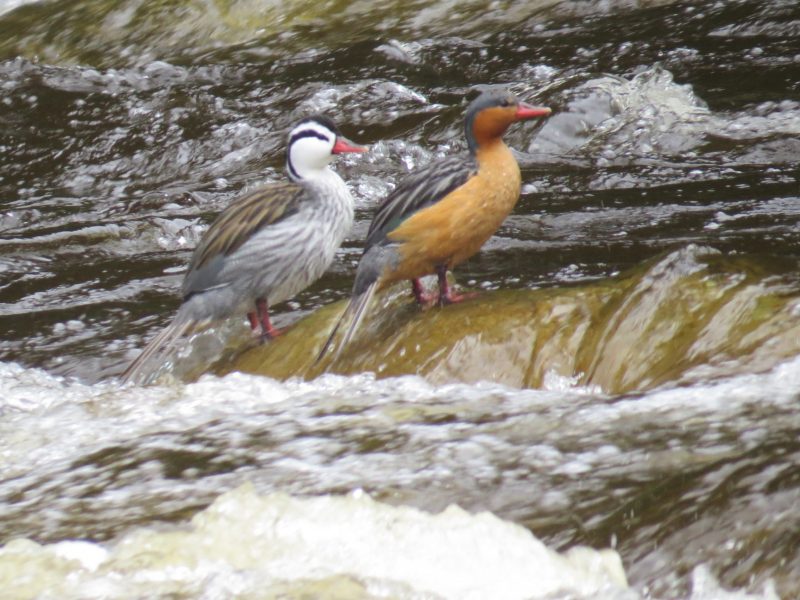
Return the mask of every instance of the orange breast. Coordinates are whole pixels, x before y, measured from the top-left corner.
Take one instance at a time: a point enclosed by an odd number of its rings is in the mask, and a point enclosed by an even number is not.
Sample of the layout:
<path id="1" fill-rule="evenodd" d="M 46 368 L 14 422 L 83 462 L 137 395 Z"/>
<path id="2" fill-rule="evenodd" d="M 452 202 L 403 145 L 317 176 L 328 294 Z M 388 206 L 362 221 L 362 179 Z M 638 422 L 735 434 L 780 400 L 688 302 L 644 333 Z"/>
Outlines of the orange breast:
<path id="1" fill-rule="evenodd" d="M 519 198 L 521 179 L 518 165 L 510 150 L 502 141 L 498 141 L 478 149 L 477 156 L 479 168 L 477 174 L 436 204 L 420 211 L 405 221 L 387 237 L 401 244 L 399 248 L 400 260 L 396 268 L 383 274 L 380 281 L 384 285 L 398 280 L 415 278 L 434 273 L 437 265 L 445 265 L 450 269 L 474 255 L 499 227 L 511 211 Z"/>

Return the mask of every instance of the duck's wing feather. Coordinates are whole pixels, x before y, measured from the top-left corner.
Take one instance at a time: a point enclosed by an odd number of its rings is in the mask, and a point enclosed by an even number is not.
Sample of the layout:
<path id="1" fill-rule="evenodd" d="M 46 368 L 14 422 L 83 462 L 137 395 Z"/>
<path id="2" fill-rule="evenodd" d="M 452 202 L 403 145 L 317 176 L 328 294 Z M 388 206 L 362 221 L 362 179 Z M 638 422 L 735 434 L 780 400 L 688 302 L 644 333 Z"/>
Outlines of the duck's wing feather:
<path id="1" fill-rule="evenodd" d="M 379 207 L 370 226 L 365 245 L 365 251 L 374 246 L 387 241 L 387 235 L 413 214 L 438 202 L 477 173 L 478 167 L 477 162 L 472 156 L 452 156 L 435 162 L 406 176 L 399 184 L 384 200 Z"/>
<path id="2" fill-rule="evenodd" d="M 267 184 L 238 198 L 223 210 L 207 231 L 196 248 L 191 260 L 183 287 L 183 296 L 186 297 L 215 283 L 202 274 L 207 271 L 218 271 L 214 266 L 223 258 L 233 253 L 257 232 L 264 228 L 275 224 L 297 213 L 304 198 L 304 190 L 300 185 L 289 182 Z"/>

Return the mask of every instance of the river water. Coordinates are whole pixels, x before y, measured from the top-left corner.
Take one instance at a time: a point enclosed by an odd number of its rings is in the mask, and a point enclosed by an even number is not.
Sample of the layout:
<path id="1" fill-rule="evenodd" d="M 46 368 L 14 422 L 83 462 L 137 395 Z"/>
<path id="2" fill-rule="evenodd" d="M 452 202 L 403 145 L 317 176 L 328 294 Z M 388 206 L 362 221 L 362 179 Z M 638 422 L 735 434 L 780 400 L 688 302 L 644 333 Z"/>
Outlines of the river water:
<path id="1" fill-rule="evenodd" d="M 751 301 L 732 313 L 770 313 L 779 295 L 792 341 L 800 319 L 800 44 L 800 6 L 793 0 L 392 1 L 264 2 L 0 1 L 0 544 L 0 598 L 301 598 L 800 598 L 800 355 L 745 361 L 736 343 L 693 366 L 692 376 L 621 393 L 554 370 L 537 388 L 425 381 L 414 374 L 378 380 L 372 373 L 284 381 L 237 373 L 145 387 L 123 387 L 113 379 L 175 312 L 182 273 L 193 247 L 216 214 L 243 189 L 283 178 L 283 135 L 296 119 L 319 110 L 334 118 L 349 138 L 373 147 L 367 155 L 343 157 L 335 164 L 357 199 L 357 224 L 325 277 L 276 312 L 277 326 L 286 326 L 347 295 L 372 210 L 403 173 L 436 157 L 464 149 L 460 129 L 465 103 L 484 85 L 506 85 L 527 101 L 554 108 L 551 119 L 514 126 L 506 137 L 522 165 L 523 191 L 515 212 L 479 255 L 456 271 L 459 282 L 485 290 L 570 290 L 613 283 L 635 268 L 678 278 L 710 255 L 724 257 L 733 279 L 746 270 Z M 649 365 L 648 339 L 625 359 Z M 753 331 L 744 325 L 737 336 L 743 348 Z M 712 333 L 717 322 L 709 315 L 701 326 Z"/>

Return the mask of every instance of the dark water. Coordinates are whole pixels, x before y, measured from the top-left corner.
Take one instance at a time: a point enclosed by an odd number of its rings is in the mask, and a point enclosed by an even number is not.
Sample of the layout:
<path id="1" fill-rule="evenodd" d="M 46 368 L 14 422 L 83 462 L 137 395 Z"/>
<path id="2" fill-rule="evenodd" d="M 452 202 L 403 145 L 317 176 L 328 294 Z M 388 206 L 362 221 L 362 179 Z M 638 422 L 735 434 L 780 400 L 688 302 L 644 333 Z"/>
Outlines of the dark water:
<path id="1" fill-rule="evenodd" d="M 494 3 L 301 3 L 279 8 L 233 4 L 212 15 L 194 4 L 53 2 L 25 5 L 0 17 L 0 359 L 93 384 L 119 373 L 144 342 L 169 320 L 176 307 L 182 269 L 206 226 L 237 193 L 260 182 L 283 178 L 283 135 L 297 118 L 318 110 L 332 116 L 348 137 L 373 146 L 372 153 L 335 163 L 357 198 L 357 225 L 327 275 L 277 312 L 279 327 L 347 294 L 372 209 L 403 173 L 434 157 L 465 148 L 460 126 L 465 105 L 483 85 L 507 85 L 526 101 L 554 108 L 549 121 L 515 126 L 506 137 L 522 165 L 523 193 L 516 210 L 484 250 L 455 273 L 460 282 L 485 289 L 574 286 L 607 278 L 692 242 L 749 261 L 796 289 L 800 238 L 800 4 L 785 1 L 597 2 Z M 571 480 L 568 467 L 586 444 L 601 451 L 610 440 L 593 437 L 578 402 L 564 418 L 581 433 L 574 439 L 559 430 L 557 414 L 548 435 L 512 411 L 493 434 L 509 443 L 488 461 L 499 474 L 509 470 L 532 438 L 562 450 L 565 475 L 547 474 L 547 461 L 522 466 L 514 481 L 478 480 L 458 471 L 459 457 L 416 456 L 422 462 L 446 461 L 455 472 L 437 489 L 425 475 L 401 493 L 401 481 L 378 484 L 397 466 L 390 462 L 363 478 L 300 483 L 267 473 L 273 459 L 253 450 L 259 427 L 273 427 L 268 414 L 243 411 L 257 420 L 244 425 L 226 412 L 217 431 L 205 420 L 180 424 L 198 428 L 196 434 L 122 428 L 92 455 L 37 463 L 25 482 L 2 484 L 8 533 L 51 542 L 73 535 L 102 540 L 140 522 L 183 519 L 247 471 L 265 488 L 302 493 L 342 492 L 360 484 L 386 499 L 436 510 L 454 501 L 525 524 L 554 548 L 580 543 L 604 547 L 615 534 L 631 583 L 645 596 L 669 597 L 685 593 L 690 568 L 705 562 L 723 584 L 754 591 L 770 576 L 787 598 L 800 588 L 800 554 L 797 541 L 796 421 L 783 374 L 767 384 L 739 380 L 747 397 L 726 415 L 680 413 L 667 423 L 626 415 L 641 434 L 622 441 L 617 457 L 591 464 L 601 470 L 597 480 Z M 189 464 L 218 464 L 187 484 L 174 474 L 177 490 L 141 491 L 140 501 L 125 496 L 126 513 L 87 503 L 99 518 L 67 518 L 90 492 L 63 483 L 97 469 L 149 479 L 139 464 L 180 462 L 182 450 Z M 425 436 L 396 439 L 391 427 L 319 451 L 348 453 L 362 444 L 413 454 Z M 106 421 L 65 409 L 66 430 L 100 426 Z M 762 384 L 786 394 L 763 414 L 757 407 Z M 451 418 L 481 437 L 488 414 L 465 419 L 458 413 Z M 524 500 L 544 488 L 568 500 L 554 505 Z M 730 548 L 709 531 L 732 530 L 745 529 Z M 111 476 L 99 489 L 139 490 Z M 782 526 L 765 524 L 781 506 L 788 512 Z M 239 427 L 254 439 L 231 445 L 229 437 Z M 62 498 L 49 519 L 38 516 L 54 497 Z M 629 427 L 615 418 L 606 433 L 611 438 Z M 367 398 L 388 392 L 358 383 Z M 654 457 L 672 448 L 677 456 L 660 464 Z M 685 458 L 703 446 L 713 458 Z M 594 402 L 625 403 L 633 399 L 592 397 Z M 664 397 L 641 397 L 658 411 Z M 528 437 L 514 439 L 521 418 Z M 319 425 L 286 437 L 301 440 Z M 118 402 L 157 402 L 147 395 Z M 747 441 L 748 432 L 764 430 L 764 437 Z M 166 459 L 152 447 L 171 447 Z M 276 453 L 292 453 L 279 439 Z"/>
<path id="2" fill-rule="evenodd" d="M 337 119 L 349 136 L 379 146 L 367 160 L 342 161 L 338 169 L 352 184 L 359 202 L 359 223 L 329 275 L 296 300 L 304 310 L 345 295 L 370 210 L 401 173 L 429 155 L 463 147 L 459 125 L 470 90 L 485 84 L 506 84 L 528 100 L 553 107 L 556 115 L 542 127 L 529 124 L 513 129 L 508 140 L 522 155 L 525 188 L 517 210 L 484 252 L 459 272 L 459 279 L 493 287 L 553 285 L 610 275 L 666 250 L 691 242 L 708 243 L 723 251 L 755 254 L 761 260 L 797 259 L 797 161 L 800 127 L 800 65 L 791 23 L 799 17 L 792 2 L 689 2 L 632 10 L 603 3 L 577 17 L 553 7 L 527 19 L 464 37 L 444 35 L 446 24 L 431 22 L 381 33 L 376 23 L 353 32 L 353 39 L 328 48 L 326 28 L 314 48 L 281 53 L 280 34 L 270 34 L 241 45 L 161 54 L 145 64 L 112 46 L 98 67 L 38 64 L 12 55 L 28 47 L 11 47 L 0 66 L 2 143 L 2 293 L 3 358 L 91 380 L 118 372 L 127 354 L 166 321 L 174 307 L 180 276 L 163 273 L 183 266 L 204 227 L 238 191 L 259 181 L 282 178 L 283 131 L 299 116 L 320 109 Z M 19 8 L 53 20 L 67 7 L 57 3 Z"/>

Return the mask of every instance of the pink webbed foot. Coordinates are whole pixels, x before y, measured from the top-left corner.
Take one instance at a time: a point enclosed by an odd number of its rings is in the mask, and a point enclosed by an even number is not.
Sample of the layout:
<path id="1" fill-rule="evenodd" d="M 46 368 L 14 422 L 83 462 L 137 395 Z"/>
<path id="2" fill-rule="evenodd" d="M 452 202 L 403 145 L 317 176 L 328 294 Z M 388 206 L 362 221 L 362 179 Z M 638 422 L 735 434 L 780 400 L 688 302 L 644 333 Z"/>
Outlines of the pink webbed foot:
<path id="1" fill-rule="evenodd" d="M 438 304 L 441 306 L 458 303 L 479 296 L 479 292 L 470 292 L 459 294 L 452 292 L 452 290 L 448 290 L 448 293 L 439 295 L 438 300 Z"/>
<path id="2" fill-rule="evenodd" d="M 439 306 L 458 303 L 468 299 L 473 298 L 480 294 L 477 292 L 469 292 L 461 294 L 455 293 L 452 289 L 447 279 L 447 270 L 446 266 L 437 267 L 437 272 L 439 288 L 439 292 L 437 302 Z"/>

